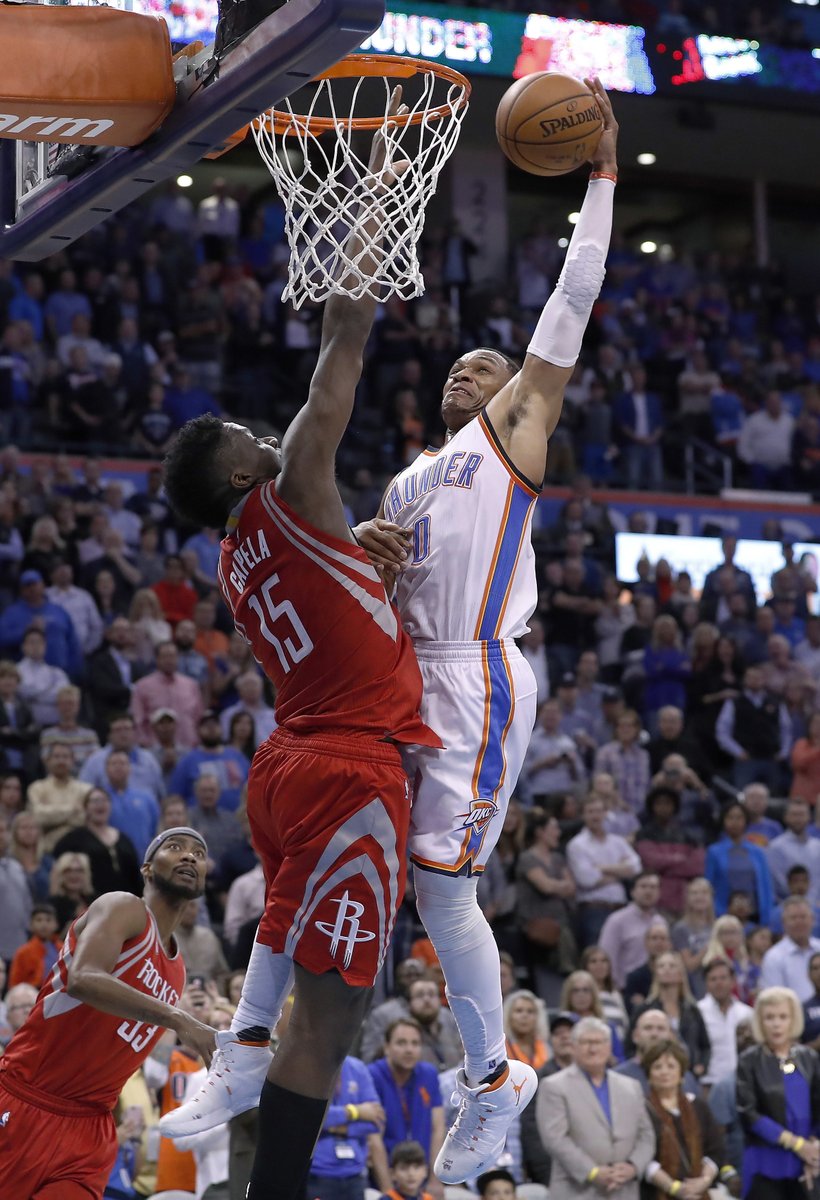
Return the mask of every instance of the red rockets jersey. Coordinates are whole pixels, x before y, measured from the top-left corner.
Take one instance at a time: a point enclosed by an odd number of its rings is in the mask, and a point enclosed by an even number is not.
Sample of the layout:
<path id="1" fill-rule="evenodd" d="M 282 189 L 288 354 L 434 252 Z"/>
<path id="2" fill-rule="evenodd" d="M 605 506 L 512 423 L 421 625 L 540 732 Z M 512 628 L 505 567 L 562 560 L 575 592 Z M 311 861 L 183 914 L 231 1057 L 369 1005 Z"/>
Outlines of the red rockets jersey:
<path id="1" fill-rule="evenodd" d="M 360 547 L 321 532 L 308 524 L 278 497 L 272 481 L 253 490 L 235 510 L 221 548 L 219 578 L 238 630 L 250 645 L 258 662 L 276 687 L 276 717 L 281 728 L 303 736 L 346 733 L 378 738 L 388 736 L 399 742 L 438 746 L 440 742 L 419 716 L 422 683 L 414 652 L 375 570 Z"/>
<path id="2" fill-rule="evenodd" d="M 139 1067 L 165 1031 L 163 1027 L 108 1014 L 69 996 L 66 988 L 69 969 L 77 944 L 76 921 L 70 928 L 62 950 L 48 981 L 42 986 L 34 1008 L 0 1060 L 0 1085 L 6 1077 L 30 1094 L 32 1104 L 37 1104 L 37 1092 L 57 1103 L 80 1104 L 112 1110 L 126 1081 Z M 165 952 L 153 914 L 146 907 L 146 921 L 141 934 L 125 942 L 111 974 L 134 989 L 175 1006 L 185 986 L 185 968 L 180 951 L 172 958 Z"/>

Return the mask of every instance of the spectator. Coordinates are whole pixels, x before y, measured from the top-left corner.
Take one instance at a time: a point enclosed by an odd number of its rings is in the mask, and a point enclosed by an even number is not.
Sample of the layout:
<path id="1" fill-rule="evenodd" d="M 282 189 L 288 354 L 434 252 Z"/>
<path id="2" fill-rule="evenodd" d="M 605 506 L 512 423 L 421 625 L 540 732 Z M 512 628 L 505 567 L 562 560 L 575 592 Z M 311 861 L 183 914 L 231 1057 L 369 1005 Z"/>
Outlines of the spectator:
<path id="1" fill-rule="evenodd" d="M 216 619 L 216 604 L 210 599 L 205 599 L 197 602 L 194 611 L 194 621 L 197 631 L 195 647 L 207 660 L 212 669 L 214 658 L 218 656 L 223 658 L 227 656 L 229 644 L 228 637 L 220 630 L 215 627 Z"/>
<path id="2" fill-rule="evenodd" d="M 733 965 L 729 960 L 714 957 L 706 966 L 703 972 L 707 994 L 697 1003 L 709 1038 L 711 1053 L 708 1070 L 703 1076 L 704 1084 L 712 1085 L 729 1073 L 734 1072 L 737 1064 L 736 1045 L 736 1030 L 739 1023 L 752 1021 L 753 1010 L 733 995 L 733 988 L 735 983 Z"/>
<path id="3" fill-rule="evenodd" d="M 180 744 L 191 749 L 196 743 L 195 733 L 203 708 L 201 693 L 194 681 L 178 673 L 178 651 L 174 642 L 164 642 L 157 649 L 156 670 L 138 681 L 133 688 L 131 707 L 140 743 L 147 748 L 155 743 L 156 735 L 151 723 L 151 715 L 157 708 L 169 708 L 177 713 L 178 730 L 177 734 Z"/>
<path id="4" fill-rule="evenodd" d="M 23 803 L 23 793 L 20 778 L 14 774 L 8 774 L 0 777 L 0 813 L 10 819 L 21 810 Z"/>
<path id="5" fill-rule="evenodd" d="M 262 866 L 258 861 L 250 870 L 238 876 L 231 881 L 227 894 L 224 913 L 223 936 L 230 949 L 234 947 L 243 926 L 252 921 L 258 921 L 264 910 L 266 887 Z M 220 879 L 224 881 L 220 870 Z"/>
<path id="6" fill-rule="evenodd" d="M 774 839 L 783 833 L 783 826 L 777 821 L 767 815 L 771 802 L 771 794 L 767 785 L 760 783 L 748 784 L 743 792 L 742 800 L 746 808 L 748 817 L 747 836 L 748 840 L 765 849 Z"/>
<path id="7" fill-rule="evenodd" d="M 685 731 L 684 713 L 681 708 L 671 705 L 664 705 L 657 712 L 657 733 L 650 741 L 647 748 L 650 758 L 650 770 L 654 774 L 659 771 L 664 759 L 671 754 L 680 754 L 689 761 L 695 761 L 697 753 L 697 746 Z"/>
<path id="8" fill-rule="evenodd" d="M 720 822 L 721 838 L 707 848 L 705 875 L 713 889 L 716 914 L 723 915 L 727 910 L 730 892 L 742 891 L 749 896 L 753 913 L 761 924 L 767 924 L 770 918 L 773 901 L 773 891 L 770 872 L 764 851 L 747 838 L 748 815 L 743 804 L 735 800 L 724 807 Z"/>
<path id="9" fill-rule="evenodd" d="M 152 713 L 151 722 L 155 731 L 156 742 L 149 752 L 156 760 L 161 772 L 163 788 L 168 789 L 178 764 L 184 756 L 186 752 L 177 740 L 177 715 L 172 709 L 160 708 Z"/>
<path id="10" fill-rule="evenodd" d="M 132 598 L 128 613 L 128 618 L 134 635 L 136 656 L 143 661 L 152 661 L 159 646 L 164 642 L 172 640 L 172 627 L 164 618 L 157 593 L 149 586 L 137 590 Z"/>
<path id="11" fill-rule="evenodd" d="M 745 939 L 743 925 L 739 918 L 728 913 L 716 919 L 703 958 L 704 968 L 713 958 L 728 959 L 732 964 L 735 978 L 734 991 L 737 996 L 746 1003 L 753 1001 L 754 982 L 752 968 Z"/>
<path id="12" fill-rule="evenodd" d="M 93 786 L 106 788 L 106 763 L 111 753 L 117 751 L 127 755 L 131 770 L 130 779 L 132 786 L 149 793 L 158 799 L 164 794 L 164 785 L 156 758 L 150 751 L 137 746 L 135 721 L 129 712 L 112 715 L 109 726 L 107 743 L 87 759 L 80 772 L 80 779 Z"/>
<path id="13" fill-rule="evenodd" d="M 657 873 L 644 871 L 635 875 L 630 903 L 609 915 L 606 919 L 598 939 L 598 944 L 610 957 L 614 982 L 620 990 L 624 987 L 628 974 L 646 960 L 645 936 L 649 926 L 664 921 L 658 911 L 658 902 L 660 895 L 660 881 Z"/>
<path id="14" fill-rule="evenodd" d="M 808 972 L 809 980 L 813 993 L 808 1000 L 803 1002 L 804 1018 L 804 1028 L 801 1038 L 802 1043 L 809 1046 L 817 1052 L 820 1047 L 820 953 L 812 955 L 809 961 Z"/>
<path id="15" fill-rule="evenodd" d="M 46 598 L 43 576 L 38 570 L 29 569 L 23 571 L 20 577 L 19 599 L 7 607 L 0 615 L 0 649 L 14 652 L 23 644 L 25 654 L 25 636 L 33 627 L 40 630 L 45 642 L 43 660 L 47 664 L 75 677 L 79 674 L 82 664 L 82 653 L 71 619 L 64 609 Z"/>
<path id="16" fill-rule="evenodd" d="M 63 687 L 56 693 L 55 702 L 57 713 L 56 723 L 43 729 L 39 739 L 41 757 L 45 763 L 51 747 L 57 742 L 71 747 L 75 770 L 79 773 L 87 760 L 100 748 L 97 733 L 92 729 L 80 725 L 78 721 L 81 706 L 82 694 L 79 688 L 70 684 Z"/>
<path id="17" fill-rule="evenodd" d="M 665 919 L 659 915 L 656 920 L 647 927 L 644 937 L 645 960 L 630 971 L 626 978 L 622 991 L 629 1012 L 633 1013 L 645 1003 L 651 990 L 655 974 L 655 967 L 659 956 L 672 950 L 670 931 Z"/>
<path id="18" fill-rule="evenodd" d="M 92 786 L 88 789 L 84 802 L 84 824 L 65 834 L 53 848 L 56 858 L 70 852 L 82 854 L 89 859 L 93 892 L 98 895 L 113 891 L 127 891 L 139 897 L 142 893 L 143 880 L 140 869 L 141 863 L 131 839 L 110 823 L 112 804 L 108 792 L 101 787 Z"/>
<path id="19" fill-rule="evenodd" d="M 692 989 L 696 997 L 703 996 L 704 986 L 702 971 L 705 951 L 708 944 L 715 918 L 712 886 L 706 878 L 694 878 L 687 886 L 683 916 L 672 926 L 672 948 L 680 953 L 687 971 Z"/>
<path id="20" fill-rule="evenodd" d="M 765 851 L 774 887 L 775 898 L 780 900 L 789 895 L 788 872 L 792 866 L 804 866 L 809 872 L 813 899 L 820 899 L 820 840 L 809 835 L 810 812 L 809 805 L 800 799 L 791 798 L 786 806 L 784 817 L 785 831 L 770 842 Z"/>
<path id="21" fill-rule="evenodd" d="M 175 934 L 189 977 L 203 976 L 207 980 L 214 980 L 218 983 L 228 972 L 228 966 L 218 938 L 211 928 L 198 922 L 200 910 L 200 900 L 188 900 L 183 907 L 181 919 Z"/>
<path id="22" fill-rule="evenodd" d="M 693 845 L 694 841 L 679 822 L 680 796 L 674 788 L 658 784 L 651 789 L 646 800 L 646 823 L 639 829 L 634 846 L 641 859 L 644 870 L 655 872 L 660 881 L 659 905 L 662 909 L 677 916 L 683 911 L 687 882 L 703 873 L 705 859 L 703 849 Z"/>
<path id="23" fill-rule="evenodd" d="M 18 666 L 20 699 L 26 704 L 38 726 L 54 724 L 57 719 L 56 695 L 60 689 L 69 684 L 69 678 L 61 668 L 50 665 L 45 661 L 46 639 L 39 628 L 31 628 L 25 634 L 22 641 L 22 656 Z"/>
<path id="24" fill-rule="evenodd" d="M 814 810 L 817 797 L 820 793 L 820 712 L 813 712 L 809 718 L 806 734 L 795 741 L 791 753 L 792 781 L 790 792 L 790 797 L 804 800 Z"/>
<path id="25" fill-rule="evenodd" d="M 372 1062 L 383 1053 L 386 1030 L 396 1019 L 409 1015 L 408 992 L 412 982 L 423 977 L 426 969 L 420 959 L 410 957 L 399 963 L 395 972 L 395 995 L 371 1009 L 363 1024 L 361 1037 L 360 1056 L 365 1062 Z"/>
<path id="26" fill-rule="evenodd" d="M 189 824 L 201 834 L 209 845 L 225 847 L 239 840 L 242 835 L 236 812 L 228 810 L 220 804 L 221 790 L 219 778 L 215 774 L 202 773 L 196 779 L 193 785 L 193 796 L 195 803 L 189 812 Z"/>
<path id="27" fill-rule="evenodd" d="M 746 1138 L 743 1160 L 743 1174 L 748 1200 L 766 1200 L 769 1196 L 783 1200 L 797 1200 L 804 1195 L 799 1179 L 807 1166 L 813 1176 L 820 1170 L 820 1145 L 815 1137 L 820 1114 L 820 1061 L 813 1051 L 795 1044 L 803 1029 L 802 1009 L 794 993 L 783 987 L 770 987 L 761 992 L 756 1002 L 752 1028 L 757 1044 L 739 1056 L 737 1074 L 737 1107 Z M 793 1069 L 772 1071 L 773 1060 Z"/>
<path id="28" fill-rule="evenodd" d="M 539 708 L 550 697 L 550 689 L 549 668 L 544 627 L 544 623 L 536 614 L 529 619 L 529 629 L 520 640 L 519 646 L 523 656 L 529 664 L 535 677 L 537 686 L 536 701 Z"/>
<path id="29" fill-rule="evenodd" d="M 605 807 L 598 798 L 589 798 L 583 808 L 584 829 L 567 844 L 567 863 L 576 884 L 579 913 L 579 934 L 583 946 L 599 943 L 600 932 L 609 915 L 624 905 L 626 897 L 623 881 L 634 878 L 640 870 L 640 858 L 623 838 L 604 832 Z"/>
<path id="30" fill-rule="evenodd" d="M 23 811 L 16 814 L 11 820 L 10 827 L 9 854 L 20 863 L 25 873 L 33 901 L 44 901 L 48 894 L 49 877 L 53 861 L 52 856 L 44 853 L 42 831 L 39 824 L 31 813 Z"/>
<path id="31" fill-rule="evenodd" d="M 254 745 L 258 746 L 267 739 L 276 727 L 276 720 L 273 708 L 267 705 L 264 700 L 262 679 L 256 671 L 242 673 L 237 677 L 236 686 L 239 697 L 238 702 L 223 710 L 220 715 L 223 737 L 228 741 L 231 722 L 235 715 L 242 712 L 247 713 L 252 717 L 254 724 Z"/>
<path id="32" fill-rule="evenodd" d="M 421 1061 L 431 1063 L 440 1072 L 461 1064 L 463 1056 L 463 1050 L 457 1026 L 450 1010 L 442 1006 L 439 984 L 433 975 L 412 981 L 408 990 L 409 1014 L 418 1024 L 422 1037 Z"/>
<path id="33" fill-rule="evenodd" d="M 820 939 L 812 936 L 813 913 L 811 905 L 806 898 L 792 897 L 784 901 L 781 909 L 784 932 L 783 938 L 764 955 L 760 980 L 762 988 L 790 988 L 802 1002 L 811 998 L 812 988 L 808 973 L 808 965 L 812 955 L 820 950 Z"/>
<path id="34" fill-rule="evenodd" d="M 812 934 L 820 937 L 820 901 L 816 897 L 816 887 L 814 895 L 810 895 L 811 885 L 811 878 L 806 867 L 801 864 L 796 864 L 787 871 L 787 897 L 796 896 L 807 899 L 812 908 L 813 914 Z M 769 928 L 772 935 L 778 937 L 783 934 L 782 904 L 776 906 L 772 911 Z"/>
<path id="35" fill-rule="evenodd" d="M 624 1001 L 620 992 L 615 986 L 612 976 L 612 965 L 608 954 L 598 946 L 590 946 L 583 951 L 580 958 L 580 968 L 590 974 L 594 980 L 597 988 L 604 1019 L 608 1022 L 621 1042 L 625 1041 L 628 1019 Z"/>
<path id="36" fill-rule="evenodd" d="M 105 780 L 103 787 L 111 801 L 110 822 L 130 839 L 141 863 L 148 845 L 156 834 L 160 815 L 159 805 L 154 795 L 134 785 L 131 781 L 132 768 L 127 751 L 111 750 L 105 761 Z"/>
<path id="37" fill-rule="evenodd" d="M 16 771 L 25 776 L 30 777 L 37 773 L 37 767 L 35 746 L 40 735 L 31 710 L 19 697 L 18 693 L 21 677 L 17 664 L 7 661 L 0 661 L 0 759 L 5 769 Z"/>
<path id="38" fill-rule="evenodd" d="M 574 1194 L 588 1180 L 601 1190 L 616 1191 L 621 1200 L 638 1200 L 639 1180 L 652 1160 L 655 1147 L 654 1133 L 638 1086 L 632 1081 L 606 1068 L 611 1052 L 611 1037 L 608 1025 L 594 1017 L 584 1019 L 574 1026 L 572 1033 L 575 1050 L 575 1064 L 542 1082 L 536 1101 L 536 1120 L 543 1143 L 552 1158 L 551 1192 L 557 1197 Z"/>
<path id="39" fill-rule="evenodd" d="M 740 788 L 752 782 L 765 782 L 772 788 L 779 788 L 782 781 L 781 764 L 788 762 L 792 743 L 791 722 L 785 706 L 764 690 L 764 674 L 758 666 L 751 666 L 744 672 L 743 693 L 736 699 L 724 700 L 716 725 L 717 742 L 722 750 L 734 760 L 733 781 Z"/>
<path id="40" fill-rule="evenodd" d="M 655 618 L 650 643 L 644 653 L 644 712 L 650 725 L 656 725 L 658 711 L 667 705 L 682 709 L 686 702 L 686 686 L 691 670 L 690 662 L 684 649 L 680 628 L 674 617 L 665 614 Z"/>
<path id="41" fill-rule="evenodd" d="M 9 1036 L 6 1040 L 6 1044 L 25 1022 L 31 1011 L 37 999 L 37 989 L 28 983 L 21 983 L 9 989 L 5 997 L 5 1003 L 9 1032 Z"/>
<path id="42" fill-rule="evenodd" d="M 86 911 L 94 898 L 89 861 L 86 855 L 72 852 L 67 852 L 56 859 L 51 872 L 48 901 L 56 910 L 59 930 L 64 937 L 69 925 Z"/>
<path id="43" fill-rule="evenodd" d="M 204 774 L 216 776 L 219 782 L 220 795 L 219 802 L 221 807 L 231 811 L 238 809 L 240 793 L 247 779 L 250 765 L 246 757 L 232 747 L 224 746 L 219 717 L 213 710 L 208 710 L 200 716 L 198 723 L 199 745 L 183 756 L 171 778 L 171 790 L 185 799 L 188 804 L 192 802 L 196 780 Z"/>
<path id="44" fill-rule="evenodd" d="M 51 852 L 59 839 L 66 833 L 83 823 L 83 807 L 89 786 L 73 776 L 74 760 L 71 746 L 56 741 L 51 747 L 46 762 L 48 773 L 44 779 L 36 781 L 29 786 L 27 794 L 27 807 L 38 822 L 43 832 L 43 847 L 46 852 Z"/>
<path id="45" fill-rule="evenodd" d="M 187 619 L 178 622 L 174 634 L 174 640 L 179 652 L 179 668 L 180 673 L 195 681 L 206 696 L 209 680 L 209 669 L 207 661 L 194 647 L 196 635 L 196 629 L 193 620 Z"/>
<path id="46" fill-rule="evenodd" d="M 527 1063 L 537 1071 L 546 1065 L 548 1058 L 546 1010 L 543 1001 L 530 991 L 521 989 L 510 994 L 504 1001 L 504 1022 L 507 1058 Z"/>
<path id="47" fill-rule="evenodd" d="M 75 585 L 73 567 L 69 562 L 57 560 L 51 570 L 51 586 L 45 591 L 48 601 L 64 610 L 72 622 L 76 638 L 83 655 L 89 655 L 98 649 L 102 642 L 104 628 L 102 619 L 90 594 L 85 590 Z"/>
<path id="48" fill-rule="evenodd" d="M 393 1186 L 383 1193 L 379 1200 L 432 1200 L 431 1194 L 423 1189 L 424 1182 L 429 1176 L 429 1165 L 423 1148 L 417 1141 L 406 1141 L 396 1144 L 390 1155 L 390 1181 Z"/>
<path id="49" fill-rule="evenodd" d="M 431 1170 L 444 1139 L 444 1116 L 437 1072 L 432 1065 L 421 1061 L 421 1032 L 415 1019 L 402 1017 L 387 1028 L 384 1046 L 385 1056 L 370 1065 L 369 1069 L 386 1116 L 383 1138 L 387 1152 L 410 1136 L 422 1146 Z"/>
<path id="50" fill-rule="evenodd" d="M 32 909 L 32 900 L 25 871 L 19 861 L 9 854 L 10 842 L 9 821 L 5 814 L 0 814 L 0 958 L 9 963 L 18 948 L 27 940 L 30 917 Z"/>
<path id="51" fill-rule="evenodd" d="M 162 611 L 166 618 L 174 627 L 179 620 L 192 619 L 197 600 L 196 591 L 186 578 L 182 559 L 177 555 L 168 555 L 165 559 L 165 573 L 162 580 L 153 585 L 152 589 L 158 597 Z"/>
<path id="52" fill-rule="evenodd" d="M 538 714 L 538 721 L 532 735 L 521 771 L 530 793 L 539 803 L 570 792 L 577 793 L 585 780 L 586 774 L 573 738 L 561 730 L 562 711 L 557 699 L 549 699 L 541 707 Z"/>
<path id="53" fill-rule="evenodd" d="M 573 1014 L 580 1020 L 585 1018 L 594 1017 L 601 1020 L 605 1020 L 597 986 L 592 976 L 587 971 L 575 970 L 567 977 L 563 986 L 559 1003 L 560 1010 Z M 607 1022 L 611 1032 L 611 1050 L 613 1062 L 621 1062 L 624 1057 L 624 1047 L 613 1023 Z"/>
<path id="54" fill-rule="evenodd" d="M 53 970 L 62 946 L 62 941 L 57 935 L 57 916 L 54 907 L 47 903 L 39 902 L 32 907 L 30 924 L 31 938 L 16 951 L 12 960 L 9 972 L 9 985 L 14 986 L 21 983 L 29 983 L 39 991 Z"/>
<path id="55" fill-rule="evenodd" d="M 125 617 L 116 617 L 105 631 L 103 645 L 89 660 L 87 690 L 92 706 L 95 727 L 100 738 L 107 735 L 109 714 L 127 711 L 131 702 L 131 691 L 133 685 L 143 673 L 135 652 L 135 632 Z"/>
<path id="56" fill-rule="evenodd" d="M 572 904 L 576 891 L 576 884 L 564 856 L 559 850 L 561 831 L 558 819 L 545 813 L 536 813 L 530 824 L 531 846 L 519 856 L 515 870 L 517 882 L 515 910 L 524 940 L 537 992 L 544 999 L 552 1002 L 556 986 L 560 987 L 560 977 L 575 963 L 576 947 L 571 926 Z"/>
<path id="57" fill-rule="evenodd" d="M 384 1122 L 384 1113 L 368 1069 L 356 1058 L 348 1057 L 343 1062 L 335 1092 L 330 1102 L 323 1126 L 313 1155 L 307 1185 L 308 1194 L 318 1200 L 338 1200 L 342 1195 L 349 1200 L 364 1200 L 364 1187 L 367 1176 L 368 1158 L 372 1159 L 372 1168 L 378 1187 L 389 1189 L 391 1180 L 381 1133 Z M 418 1149 L 426 1172 L 427 1168 L 423 1151 Z M 345 1153 L 339 1154 L 339 1146 L 345 1147 Z"/>
<path id="58" fill-rule="evenodd" d="M 705 1194 L 716 1180 L 724 1155 L 723 1134 L 705 1101 L 700 1096 L 688 1097 L 682 1085 L 688 1062 L 687 1051 L 672 1039 L 651 1046 L 642 1056 L 642 1065 L 649 1081 L 648 1107 L 657 1143 L 656 1157 L 646 1171 L 647 1184 L 652 1184 L 652 1194 L 677 1194 L 687 1188 L 683 1195 L 701 1196 Z"/>
<path id="59" fill-rule="evenodd" d="M 750 609 L 754 611 L 757 603 L 754 585 L 750 574 L 737 566 L 734 560 L 737 547 L 737 538 L 726 534 L 721 541 L 724 558 L 723 564 L 709 572 L 705 578 L 701 598 L 701 605 L 706 606 L 720 590 L 720 580 L 728 575 L 730 582 L 725 591 L 729 593 L 739 592 L 745 596 Z"/>
<path id="60" fill-rule="evenodd" d="M 737 1186 L 743 1158 L 744 1138 L 737 1109 L 736 1094 L 736 1069 L 716 1081 L 709 1091 L 708 1103 L 714 1117 L 724 1129 L 725 1143 L 725 1165 L 721 1170 L 721 1180 L 730 1186 L 734 1184 L 733 1194 L 737 1194 Z M 754 1044 L 751 1021 L 739 1023 L 735 1032 L 735 1046 L 736 1060 L 747 1049 Z"/>
<path id="61" fill-rule="evenodd" d="M 622 712 L 617 720 L 616 739 L 599 748 L 595 760 L 595 772 L 606 772 L 615 779 L 618 791 L 625 802 L 636 814 L 642 811 L 650 782 L 649 754 L 640 744 L 641 722 L 637 712 L 628 708 Z"/>
<path id="62" fill-rule="evenodd" d="M 709 1037 L 701 1013 L 693 999 L 681 957 L 676 952 L 666 952 L 656 959 L 653 981 L 645 1008 L 657 1008 L 665 1012 L 672 1027 L 688 1050 L 692 1073 L 699 1079 L 708 1071 L 711 1052 Z"/>
<path id="63" fill-rule="evenodd" d="M 241 754 L 250 762 L 253 757 L 256 747 L 254 718 L 248 713 L 241 710 L 234 713 L 231 719 L 227 739 L 227 745 Z M 486 869 L 479 882 L 479 886 L 487 873 Z M 161 730 L 158 729 L 157 733 L 161 741 Z"/>
<path id="64" fill-rule="evenodd" d="M 661 491 L 663 470 L 660 442 L 662 431 L 662 417 L 660 400 L 656 393 L 646 391 L 647 376 L 643 366 L 635 365 L 630 367 L 631 386 L 616 398 L 614 412 L 619 438 L 624 450 L 626 486 L 633 491 L 645 486 L 655 491 Z"/>
<path id="65" fill-rule="evenodd" d="M 771 389 L 765 396 L 763 407 L 745 418 L 738 442 L 738 458 L 748 466 L 752 485 L 756 489 L 771 489 L 789 491 L 791 483 L 792 440 L 795 426 L 794 418 L 785 410 L 780 392 Z"/>

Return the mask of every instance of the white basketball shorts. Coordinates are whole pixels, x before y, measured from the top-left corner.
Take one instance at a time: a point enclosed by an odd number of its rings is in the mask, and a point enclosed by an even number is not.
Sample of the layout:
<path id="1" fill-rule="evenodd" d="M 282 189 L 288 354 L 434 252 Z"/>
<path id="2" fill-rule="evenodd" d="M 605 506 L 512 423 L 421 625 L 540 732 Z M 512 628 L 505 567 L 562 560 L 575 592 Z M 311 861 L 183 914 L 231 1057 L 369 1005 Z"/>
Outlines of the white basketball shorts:
<path id="1" fill-rule="evenodd" d="M 535 722 L 536 708 L 536 684 L 533 672 L 511 639 L 460 643 L 416 642 L 415 647 L 423 682 L 422 717 L 440 736 L 444 750 L 415 747 L 403 750 L 404 764 L 414 791 L 409 840 L 410 857 L 415 866 L 450 875 L 480 875 L 500 835 L 510 797 L 516 785 Z"/>

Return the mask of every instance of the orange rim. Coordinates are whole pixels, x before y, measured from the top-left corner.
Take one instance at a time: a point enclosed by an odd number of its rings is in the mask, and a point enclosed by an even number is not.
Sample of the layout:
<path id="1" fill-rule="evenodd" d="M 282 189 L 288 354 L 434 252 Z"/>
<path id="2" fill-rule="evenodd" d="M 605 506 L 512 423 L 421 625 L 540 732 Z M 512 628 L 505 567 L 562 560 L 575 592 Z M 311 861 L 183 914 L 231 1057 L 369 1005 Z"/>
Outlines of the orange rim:
<path id="1" fill-rule="evenodd" d="M 468 79 L 458 71 L 444 64 L 407 57 L 376 54 L 354 54 L 348 56 L 315 77 L 312 82 L 328 79 L 367 77 L 385 77 L 403 79 L 420 74 L 434 74 L 449 84 L 461 87 L 462 93 L 454 106 L 459 109 L 465 106 L 471 93 L 471 85 Z M 258 119 L 258 124 L 263 124 L 273 133 L 285 136 L 301 132 L 321 133 L 333 130 L 340 123 L 331 117 L 300 115 L 274 109 Z M 404 126 L 421 124 L 424 120 L 440 119 L 451 113 L 452 105 L 445 103 L 435 107 L 394 119 L 396 123 Z M 357 130 L 372 131 L 383 127 L 385 116 L 345 118 L 343 124 Z"/>

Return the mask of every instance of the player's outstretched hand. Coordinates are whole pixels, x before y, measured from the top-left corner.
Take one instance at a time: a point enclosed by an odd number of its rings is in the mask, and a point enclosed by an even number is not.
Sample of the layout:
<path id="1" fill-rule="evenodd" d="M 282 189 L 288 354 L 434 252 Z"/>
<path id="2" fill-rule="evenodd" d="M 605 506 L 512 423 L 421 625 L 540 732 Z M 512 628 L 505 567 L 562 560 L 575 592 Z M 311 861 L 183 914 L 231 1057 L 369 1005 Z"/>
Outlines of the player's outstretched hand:
<path id="1" fill-rule="evenodd" d="M 381 518 L 375 518 L 354 527 L 353 532 L 360 544 L 375 567 L 396 572 L 405 565 L 412 543 L 412 531 Z"/>
<path id="2" fill-rule="evenodd" d="M 409 160 L 404 157 L 395 158 L 384 130 L 380 129 L 375 134 L 372 143 L 368 169 L 375 188 L 384 190 L 391 187 L 410 165 Z M 408 106 L 402 103 L 402 86 L 398 85 L 391 91 L 386 124 L 388 130 L 397 123 L 389 118 L 405 116 L 409 111 Z"/>
<path id="3" fill-rule="evenodd" d="M 604 129 L 595 151 L 590 160 L 594 170 L 617 174 L 617 147 L 618 125 L 607 93 L 597 76 L 583 80 L 592 92 L 601 111 L 604 122 Z"/>
<path id="4" fill-rule="evenodd" d="M 181 1043 L 202 1058 L 206 1066 L 210 1066 L 212 1056 L 216 1047 L 215 1035 L 216 1030 L 182 1010 L 177 1010 L 173 1027 Z"/>

